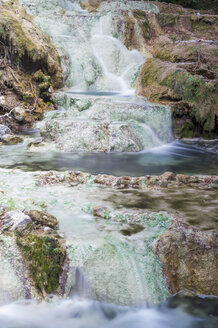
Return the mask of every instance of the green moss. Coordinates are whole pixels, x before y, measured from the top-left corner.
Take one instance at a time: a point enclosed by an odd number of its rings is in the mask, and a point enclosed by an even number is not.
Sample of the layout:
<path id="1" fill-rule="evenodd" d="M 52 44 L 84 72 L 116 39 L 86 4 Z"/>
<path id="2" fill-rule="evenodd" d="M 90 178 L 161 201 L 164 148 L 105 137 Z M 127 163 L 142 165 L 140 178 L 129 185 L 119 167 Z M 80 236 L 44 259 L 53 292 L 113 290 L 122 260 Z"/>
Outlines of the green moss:
<path id="1" fill-rule="evenodd" d="M 133 13 L 134 17 L 140 19 L 144 19 L 146 17 L 146 13 L 143 11 L 138 9 L 134 9 L 136 10 L 133 10 Z"/>
<path id="2" fill-rule="evenodd" d="M 158 49 L 155 54 L 155 57 L 162 60 L 167 61 L 174 61 L 174 59 L 172 53 L 171 53 L 166 49 L 164 47 L 159 49 Z"/>
<path id="3" fill-rule="evenodd" d="M 174 26 L 177 22 L 178 15 L 172 14 L 159 13 L 158 15 L 157 13 L 157 17 L 161 27 L 170 27 Z"/>
<path id="4" fill-rule="evenodd" d="M 168 75 L 161 83 L 161 84 L 173 89 L 176 94 L 182 97 L 185 102 L 192 103 L 193 107 L 193 112 L 196 119 L 203 127 L 204 130 L 210 132 L 214 127 L 214 116 L 212 108 L 214 100 L 217 94 L 214 86 L 213 86 L 197 76 L 194 76 L 189 73 L 182 70 L 177 70 Z"/>
<path id="5" fill-rule="evenodd" d="M 58 240 L 53 237 L 50 237 L 42 235 L 37 235 L 31 232 L 28 236 L 24 237 L 17 237 L 17 243 L 23 253 L 25 258 L 28 262 L 31 275 L 37 287 L 43 294 L 45 290 L 48 294 L 54 292 L 59 288 L 59 279 L 62 272 L 65 259 L 66 255 L 66 252 L 60 244 Z"/>
<path id="6" fill-rule="evenodd" d="M 0 36 L 3 36 L 5 32 L 5 30 L 4 26 L 0 26 Z"/>
<path id="7" fill-rule="evenodd" d="M 133 13 L 134 17 L 141 20 L 141 26 L 143 33 L 144 37 L 146 40 L 150 40 L 151 38 L 151 29 L 150 24 L 148 20 L 147 16 L 145 12 L 141 10 L 134 10 Z"/>
<path id="8" fill-rule="evenodd" d="M 215 128 L 215 116 L 214 112 L 218 102 L 218 92 L 217 87 L 197 75 L 193 75 L 185 70 L 183 69 L 175 69 L 167 64 L 158 60 L 151 60 L 147 62 L 147 66 L 142 77 L 142 85 L 150 91 L 148 92 L 150 99 L 161 100 L 164 91 L 165 99 L 174 100 L 180 100 L 187 104 L 190 109 L 189 116 L 196 121 L 203 131 L 210 134 Z M 190 129 L 185 128 L 183 132 L 185 137 L 190 137 Z"/>
<path id="9" fill-rule="evenodd" d="M 151 38 L 151 30 L 150 25 L 147 19 L 146 17 L 142 25 L 144 37 L 146 40 L 150 40 Z"/>
<path id="10" fill-rule="evenodd" d="M 194 125 L 193 123 L 188 121 L 189 122 L 185 122 L 184 126 L 182 127 L 181 136 L 184 138 L 192 138 L 193 136 Z"/>
<path id="11" fill-rule="evenodd" d="M 70 106 L 72 106 L 76 104 L 78 100 L 79 102 L 79 99 L 75 98 L 71 98 L 70 101 Z"/>
<path id="12" fill-rule="evenodd" d="M 18 56 L 19 57 L 24 56 L 27 52 L 30 56 L 30 53 L 35 47 L 31 40 L 26 37 L 18 21 L 16 21 L 13 17 L 9 16 L 7 12 L 1 12 L 0 18 L 0 22 L 1 30 L 4 33 L 0 33 L 1 39 L 2 40 L 7 43 Z"/>
<path id="13" fill-rule="evenodd" d="M 216 20 L 212 18 L 208 19 L 204 17 L 196 17 L 191 19 L 191 26 L 193 31 L 195 32 L 195 31 L 203 33 L 208 32 L 212 33 L 213 25 L 217 24 L 216 23 Z"/>
<path id="14" fill-rule="evenodd" d="M 144 73 L 142 80 L 142 84 L 144 85 L 148 85 L 148 84 L 153 82 L 158 79 L 158 75 L 159 69 L 158 67 L 154 67 L 153 65 L 148 65 Z"/>
<path id="15" fill-rule="evenodd" d="M 51 84 L 51 77 L 47 75 L 46 75 L 40 70 L 38 71 L 34 74 L 34 77 L 35 81 L 39 82 L 40 83 L 46 83 Z"/>

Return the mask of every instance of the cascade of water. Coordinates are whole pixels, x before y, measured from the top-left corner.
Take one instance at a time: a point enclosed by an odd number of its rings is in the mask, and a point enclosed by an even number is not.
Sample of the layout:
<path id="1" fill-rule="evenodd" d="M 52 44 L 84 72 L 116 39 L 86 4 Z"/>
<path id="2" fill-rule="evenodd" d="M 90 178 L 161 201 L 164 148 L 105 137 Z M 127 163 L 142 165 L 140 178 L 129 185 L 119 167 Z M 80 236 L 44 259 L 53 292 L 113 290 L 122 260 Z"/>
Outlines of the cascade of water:
<path id="1" fill-rule="evenodd" d="M 120 91 L 123 93 L 130 93 L 134 94 L 134 90 L 130 90 L 130 81 L 128 81 L 128 73 L 140 66 L 144 62 L 143 58 L 137 50 L 130 51 L 116 38 L 104 32 L 104 23 L 109 21 L 110 26 L 111 25 L 110 18 L 111 17 L 105 16 L 99 18 L 99 33 L 93 35 L 91 41 L 92 45 L 93 53 L 99 62 L 106 79 L 108 79 L 111 83 L 111 87 L 109 83 L 109 89 L 113 88 L 114 91 Z"/>
<path id="2" fill-rule="evenodd" d="M 90 289 L 81 271 L 78 267 L 74 267 L 76 268 L 73 268 L 73 282 L 74 282 L 72 287 L 71 296 L 77 296 L 81 297 L 86 298 L 91 295 Z"/>
<path id="3" fill-rule="evenodd" d="M 35 20 L 52 38 L 54 43 L 58 48 L 62 58 L 62 62 L 66 77 L 66 86 L 71 89 L 76 90 L 108 91 L 129 92 L 132 88 L 140 67 L 145 60 L 137 50 L 130 51 L 119 41 L 116 26 L 113 22 L 113 8 L 116 13 L 116 7 L 112 7 L 112 12 L 104 11 L 99 15 L 99 12 L 89 14 L 81 8 L 78 1 L 49 1 L 44 4 L 37 5 L 35 0 L 30 4 L 28 0 L 21 1 L 36 16 Z M 48 16 L 48 12 L 53 12 L 53 16 Z"/>
<path id="4" fill-rule="evenodd" d="M 144 61 L 143 57 L 137 49 L 130 50 L 121 42 L 122 36 L 118 28 L 120 19 L 125 11 L 131 16 L 132 9 L 156 10 L 156 7 L 145 2 L 137 1 L 124 1 L 115 0 L 108 2 L 103 0 L 97 11 L 91 13 L 81 8 L 79 0 L 70 1 L 66 0 L 49 0 L 45 3 L 41 0 L 20 0 L 35 17 L 35 20 L 45 32 L 49 34 L 57 47 L 61 56 L 63 69 L 65 77 L 65 85 L 69 92 L 97 94 L 102 96 L 103 92 L 129 96 L 134 94 L 134 87 L 140 68 Z M 158 146 L 165 143 L 172 141 L 170 109 L 162 106 L 161 121 L 151 114 L 159 110 L 151 111 L 152 106 L 147 106 L 145 100 L 140 109 L 144 117 L 140 125 L 132 114 L 134 107 L 134 100 L 131 107 L 123 104 L 125 115 L 121 118 L 116 113 L 107 118 L 102 115 L 106 110 L 110 113 L 110 108 L 114 107 L 111 100 L 94 107 L 96 114 L 85 106 L 79 109 L 79 113 L 64 114 L 59 116 L 57 124 L 60 128 L 61 135 L 56 137 L 58 150 L 67 151 L 107 151 L 116 151 L 122 152 L 137 151 Z M 52 124 L 57 122 L 51 121 L 45 129 L 52 129 Z M 75 94 L 76 100 L 72 99 L 73 103 L 79 99 Z M 91 101 L 86 94 L 87 100 L 87 104 Z M 73 140 L 77 140 L 76 144 L 71 144 Z M 66 98 L 63 92 L 61 97 Z M 83 98 L 78 102 L 84 102 Z M 100 107 L 102 113 L 98 112 Z M 65 126 L 69 127 L 66 131 Z M 44 135 L 49 133 L 45 131 Z"/>

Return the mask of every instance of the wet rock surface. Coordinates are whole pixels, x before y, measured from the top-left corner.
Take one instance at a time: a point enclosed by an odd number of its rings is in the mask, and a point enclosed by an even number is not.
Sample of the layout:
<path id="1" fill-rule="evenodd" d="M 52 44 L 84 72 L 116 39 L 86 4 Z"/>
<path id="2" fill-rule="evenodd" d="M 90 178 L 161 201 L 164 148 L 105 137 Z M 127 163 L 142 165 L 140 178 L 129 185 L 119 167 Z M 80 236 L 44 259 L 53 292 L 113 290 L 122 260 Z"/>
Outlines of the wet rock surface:
<path id="1" fill-rule="evenodd" d="M 14 235 L 6 234 L 0 234 L 0 245 L 1 249 L 0 254 L 0 304 L 3 305 L 20 299 L 24 299 L 37 298 L 38 294 L 36 290 L 32 285 L 31 280 L 29 276 L 28 270 L 21 255 L 16 243 L 16 239 Z"/>
<path id="2" fill-rule="evenodd" d="M 78 171 L 61 173 L 53 171 L 43 174 L 39 172 L 31 174 L 17 171 L 10 176 L 5 172 L 1 172 L 1 188 L 5 194 L 0 193 L 1 203 L 6 204 L 1 211 L 5 216 L 9 210 L 5 206 L 16 203 L 29 208 L 25 212 L 33 222 L 31 230 L 25 229 L 17 238 L 18 248 L 23 255 L 33 284 L 37 288 L 39 295 L 45 295 L 52 290 L 58 292 L 61 284 L 61 292 L 70 293 L 77 283 L 75 276 L 75 267 L 78 267 L 88 286 L 87 295 L 99 300 L 106 299 L 110 302 L 118 302 L 122 304 L 136 303 L 145 298 L 154 304 L 164 299 L 167 295 L 182 288 L 186 289 L 186 293 L 190 293 L 192 271 L 185 272 L 185 266 L 176 267 L 178 285 L 174 284 L 171 290 L 168 276 L 175 261 L 169 262 L 169 268 L 167 257 L 169 252 L 171 259 L 178 257 L 181 263 L 186 263 L 186 253 L 192 248 L 192 257 L 187 257 L 187 261 L 198 259 L 198 249 L 206 249 L 210 240 L 215 233 L 213 227 L 208 231 L 204 231 L 200 228 L 185 225 L 186 212 L 175 206 L 175 212 L 168 208 L 161 205 L 171 201 L 171 197 L 175 197 L 175 190 L 181 188 L 179 196 L 181 202 L 184 196 L 182 190 L 191 197 L 191 193 L 212 193 L 216 192 L 215 177 L 177 175 L 172 172 L 167 172 L 158 177 L 150 176 L 138 178 L 101 175 L 96 176 Z M 16 179 L 25 180 L 22 192 L 18 195 L 13 194 L 9 186 L 15 178 L 16 173 Z M 157 193 L 169 192 L 173 190 L 159 207 L 154 205 Z M 203 266 L 199 277 L 194 277 L 196 281 L 193 286 L 201 286 L 201 276 L 206 274 L 207 267 Z M 134 192 L 143 192 L 141 200 L 149 202 L 152 208 L 139 202 Z M 211 287 L 210 283 L 205 282 L 202 291 L 209 292 Z M 54 218 L 55 212 L 58 219 L 60 233 L 49 226 L 56 227 L 57 222 Z M 181 228 L 172 228 L 177 221 L 180 216 Z M 140 272 L 144 272 L 142 279 L 134 264 L 140 265 Z M 132 278 L 132 269 L 138 277 L 137 282 Z M 198 208 L 199 213 L 204 211 L 203 205 L 199 203 Z M 133 288 L 138 290 L 137 297 L 132 294 Z M 160 239 L 161 248 L 158 254 L 157 247 Z M 119 266 L 120 278 L 115 275 Z M 166 182 L 167 186 L 161 187 L 160 182 Z M 56 272 L 54 268 L 54 262 L 58 263 Z M 41 274 L 44 269 L 48 270 L 45 275 Z M 216 241 L 212 240 L 212 251 Z M 124 286 L 128 278 L 128 289 Z M 162 285 L 164 277 L 167 285 Z M 124 261 L 125 258 L 131 258 L 131 261 Z M 156 274 L 152 276 L 151 271 L 155 270 Z M 212 261 L 213 253 L 211 259 L 207 255 L 208 261 Z M 66 240 L 67 249 L 63 248 Z M 201 289 L 195 288 L 194 293 Z M 90 225 L 87 231 L 87 221 Z M 87 240 L 87 234 L 92 237 Z M 60 197 L 64 192 L 65 198 Z M 34 203 L 35 210 L 31 210 Z M 47 207 L 48 212 L 42 210 Z M 180 246 L 176 246 L 177 240 Z M 144 281 L 142 286 L 141 279 Z"/>

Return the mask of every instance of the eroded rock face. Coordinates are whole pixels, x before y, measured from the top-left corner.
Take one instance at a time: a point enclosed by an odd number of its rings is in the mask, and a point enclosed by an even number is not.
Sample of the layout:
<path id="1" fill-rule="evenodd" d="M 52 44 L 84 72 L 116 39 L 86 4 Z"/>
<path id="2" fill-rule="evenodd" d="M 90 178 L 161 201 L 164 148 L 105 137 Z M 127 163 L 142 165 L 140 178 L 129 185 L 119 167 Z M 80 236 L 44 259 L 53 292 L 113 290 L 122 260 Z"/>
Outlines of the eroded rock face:
<path id="1" fill-rule="evenodd" d="M 24 7 L 20 6 L 16 0 L 12 2 L 2 2 L 0 5 L 0 58 L 4 61 L 0 68 L 0 84 L 1 92 L 0 103 L 0 123 L 6 124 L 14 131 L 24 124 L 30 124 L 36 119 L 40 118 L 42 112 L 49 109 L 52 109 L 51 102 L 53 88 L 59 88 L 62 84 L 62 70 L 58 53 L 51 43 L 49 38 L 38 28 L 34 25 L 32 17 L 26 13 Z M 11 113 L 7 115 L 1 115 L 6 113 Z"/>
<path id="2" fill-rule="evenodd" d="M 138 79 L 137 88 L 139 94 L 146 96 L 149 100 L 158 102 L 169 103 L 173 111 L 174 119 L 174 129 L 176 136 L 188 138 L 202 136 L 206 138 L 211 137 L 216 137 L 218 132 L 217 117 L 218 117 L 217 64 L 218 60 L 216 51 L 217 45 L 217 15 L 200 12 L 175 5 L 155 2 L 161 12 L 157 13 L 149 13 L 139 10 L 133 12 L 134 17 L 137 21 L 137 25 L 134 25 L 134 34 L 137 40 L 143 40 L 143 44 L 138 41 L 134 44 L 142 51 L 145 47 L 151 56 L 147 61 L 142 68 L 141 73 Z M 136 30 L 140 32 L 137 37 Z M 128 26 L 126 32 L 128 35 Z"/>
<path id="3" fill-rule="evenodd" d="M 189 226 L 178 220 L 174 220 L 169 230 L 160 236 L 156 244 L 156 252 L 162 265 L 162 269 L 168 286 L 171 293 L 176 293 L 182 290 L 193 292 L 196 294 L 211 295 L 218 295 L 218 285 L 216 277 L 218 276 L 218 267 L 217 263 L 218 249 L 217 231 L 201 231 L 200 229 Z"/>

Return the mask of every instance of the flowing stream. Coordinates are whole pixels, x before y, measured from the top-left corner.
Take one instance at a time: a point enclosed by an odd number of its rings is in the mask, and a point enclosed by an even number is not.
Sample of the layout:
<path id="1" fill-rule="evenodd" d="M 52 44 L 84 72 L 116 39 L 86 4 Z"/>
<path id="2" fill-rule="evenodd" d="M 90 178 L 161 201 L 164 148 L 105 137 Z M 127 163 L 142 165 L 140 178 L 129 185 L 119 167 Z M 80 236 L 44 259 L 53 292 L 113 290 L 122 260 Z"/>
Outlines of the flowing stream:
<path id="1" fill-rule="evenodd" d="M 49 302 L 27 301 L 26 289 L 32 289 L 23 278 L 26 274 L 25 269 L 20 277 L 17 273 L 23 263 L 12 237 L 1 237 L 0 242 L 6 246 L 1 248 L 0 259 L 0 328 L 85 327 L 104 328 L 126 328 L 215 327 L 217 323 L 214 310 L 217 304 L 217 299 L 175 297 L 165 301 L 170 295 L 165 283 L 160 263 L 153 250 L 154 241 L 169 227 L 172 218 L 160 212 L 161 208 L 145 208 L 141 206 L 129 206 L 136 195 L 118 193 L 112 189 L 96 186 L 92 183 L 71 187 L 67 183 L 42 186 L 38 182 L 44 171 L 52 170 L 65 171 L 69 169 L 85 171 L 95 174 L 132 175 L 159 174 L 170 170 L 178 173 L 217 174 L 218 166 L 217 141 L 205 144 L 173 141 L 171 111 L 167 106 L 150 104 L 145 100 L 134 95 L 134 86 L 141 66 L 145 60 L 138 50 L 126 48 L 122 42 L 124 37 L 118 33 L 117 24 L 124 10 L 130 13 L 133 8 L 158 12 L 157 6 L 141 1 L 103 1 L 98 10 L 90 13 L 82 9 L 78 0 L 22 0 L 20 1 L 34 17 L 36 23 L 49 35 L 59 51 L 65 78 L 65 88 L 55 95 L 54 99 L 58 106 L 58 110 L 46 114 L 42 122 L 37 123 L 33 130 L 23 131 L 24 144 L 0 147 L 0 203 L 15 209 L 36 209 L 45 210 L 57 217 L 59 222 L 59 231 L 66 240 L 67 250 L 69 258 L 68 278 L 65 293 L 65 299 L 51 296 Z M 116 212 L 117 222 L 98 220 L 93 216 L 92 207 L 106 205 Z M 132 234 L 124 235 L 131 225 L 138 229 Z M 128 221 L 123 213 L 126 209 L 129 213 Z M 145 220 L 149 217 L 151 224 Z M 134 217 L 137 222 L 131 222 Z"/>

